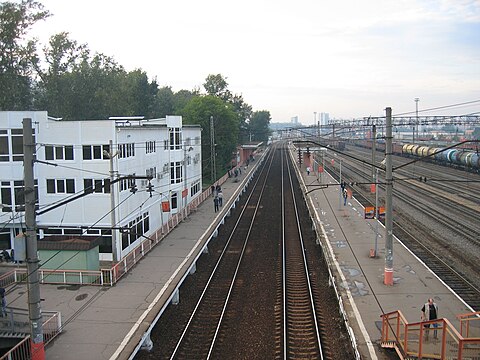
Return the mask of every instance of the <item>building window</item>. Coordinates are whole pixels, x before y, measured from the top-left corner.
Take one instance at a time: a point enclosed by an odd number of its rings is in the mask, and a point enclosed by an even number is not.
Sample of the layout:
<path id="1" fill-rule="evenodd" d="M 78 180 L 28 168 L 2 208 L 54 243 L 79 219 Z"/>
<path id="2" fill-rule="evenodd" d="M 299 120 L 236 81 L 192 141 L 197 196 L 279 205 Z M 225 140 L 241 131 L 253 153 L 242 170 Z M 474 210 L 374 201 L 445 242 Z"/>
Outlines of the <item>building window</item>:
<path id="1" fill-rule="evenodd" d="M 2 204 L 5 205 L 2 209 L 2 212 L 11 212 L 12 210 L 13 205 L 12 198 L 11 186 L 10 181 L 2 181 L 1 184 L 1 189 L 0 191 L 1 199 L 0 199 Z"/>
<path id="2" fill-rule="evenodd" d="M 73 179 L 47 179 L 47 193 L 52 194 L 59 193 L 57 194 L 70 193 L 75 193 L 75 180 Z"/>
<path id="3" fill-rule="evenodd" d="M 171 184 L 180 183 L 182 182 L 182 166 L 181 162 L 171 162 L 170 165 L 170 178 Z"/>
<path id="4" fill-rule="evenodd" d="M 128 190 L 135 186 L 135 179 L 133 178 L 126 178 L 128 179 L 124 179 L 120 180 L 120 191 L 123 191 Z M 135 173 L 134 173 L 130 175 L 133 177 L 135 176 Z"/>
<path id="5" fill-rule="evenodd" d="M 140 238 L 142 237 L 142 235 L 149 231 L 149 214 L 150 213 L 146 212 L 141 215 L 137 217 L 133 220 L 129 222 L 127 226 L 122 230 L 122 250 L 126 249 L 127 247 L 131 245 Z"/>
<path id="6" fill-rule="evenodd" d="M 109 158 L 109 145 L 83 145 L 82 148 L 83 156 L 83 160 L 102 160 L 100 159 L 108 160 Z"/>
<path id="7" fill-rule="evenodd" d="M 171 208 L 173 209 L 177 209 L 178 205 L 178 196 L 176 192 L 175 192 L 171 194 Z"/>
<path id="8" fill-rule="evenodd" d="M 23 161 L 23 129 L 11 129 L 12 143 L 12 149 L 13 161 Z"/>
<path id="9" fill-rule="evenodd" d="M 2 181 L 0 185 L 0 203 L 7 206 L 2 207 L 2 212 L 12 212 L 14 208 L 17 211 L 24 211 L 25 199 L 24 193 L 25 193 L 23 180 L 12 181 Z M 35 203 L 38 209 L 38 181 L 34 179 Z"/>
<path id="10" fill-rule="evenodd" d="M 0 161 L 4 162 L 13 161 L 23 161 L 23 129 L 10 129 L 8 130 L 0 130 Z M 35 144 L 35 132 L 32 128 L 33 141 Z"/>
<path id="11" fill-rule="evenodd" d="M 181 129 L 179 128 L 169 128 L 169 136 L 170 140 L 169 144 L 170 146 L 170 150 L 178 150 L 182 148 L 181 145 Z"/>
<path id="12" fill-rule="evenodd" d="M 7 130 L 0 130 L 0 162 L 8 162 L 9 160 L 9 147 L 8 134 Z"/>
<path id="13" fill-rule="evenodd" d="M 191 186 L 190 193 L 190 195 L 191 197 L 198 193 L 200 190 L 200 183 L 199 181 L 197 182 Z"/>
<path id="14" fill-rule="evenodd" d="M 118 147 L 119 158 L 124 158 L 131 157 L 135 156 L 135 148 L 134 143 L 129 143 L 127 144 L 119 144 Z"/>
<path id="15" fill-rule="evenodd" d="M 45 148 L 45 159 L 48 160 L 74 160 L 74 155 L 73 146 L 58 146 L 46 145 Z"/>
<path id="16" fill-rule="evenodd" d="M 101 193 L 110 193 L 110 179 L 84 179 L 84 191 L 88 193 L 88 192 Z"/>
<path id="17" fill-rule="evenodd" d="M 156 142 L 154 141 L 147 141 L 146 144 L 146 154 L 156 152 Z"/>

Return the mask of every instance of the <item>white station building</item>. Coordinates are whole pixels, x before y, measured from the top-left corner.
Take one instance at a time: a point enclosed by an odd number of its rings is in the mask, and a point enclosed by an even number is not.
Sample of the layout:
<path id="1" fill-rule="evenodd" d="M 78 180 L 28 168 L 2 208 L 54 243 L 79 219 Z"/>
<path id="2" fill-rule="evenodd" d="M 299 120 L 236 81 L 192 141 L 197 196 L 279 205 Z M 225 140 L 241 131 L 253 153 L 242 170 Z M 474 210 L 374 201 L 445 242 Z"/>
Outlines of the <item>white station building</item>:
<path id="1" fill-rule="evenodd" d="M 14 238 L 25 230 L 23 183 L 23 118 L 32 118 L 32 130 L 36 144 L 36 160 L 34 167 L 35 186 L 38 193 L 37 224 L 39 241 L 53 237 L 71 238 L 88 236 L 100 240 L 99 253 L 100 260 L 120 260 L 144 239 L 161 227 L 170 216 L 182 210 L 194 198 L 200 194 L 202 189 L 201 170 L 201 128 L 197 125 L 183 125 L 181 116 L 168 116 L 164 119 L 143 119 L 137 117 L 71 121 L 49 117 L 46 111 L 16 112 L 0 112 L 0 250 L 13 248 Z M 138 179 L 149 176 L 152 180 Z M 116 233 L 112 242 L 112 231 Z"/>

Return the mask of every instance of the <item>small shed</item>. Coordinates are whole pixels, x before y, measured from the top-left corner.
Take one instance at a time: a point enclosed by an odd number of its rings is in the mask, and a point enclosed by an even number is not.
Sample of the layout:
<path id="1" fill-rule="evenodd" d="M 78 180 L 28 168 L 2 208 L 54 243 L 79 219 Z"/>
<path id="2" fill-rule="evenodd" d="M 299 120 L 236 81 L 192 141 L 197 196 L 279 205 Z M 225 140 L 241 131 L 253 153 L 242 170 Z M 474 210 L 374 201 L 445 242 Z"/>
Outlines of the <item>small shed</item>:
<path id="1" fill-rule="evenodd" d="M 251 143 L 244 144 L 239 146 L 238 148 L 239 160 L 238 165 L 242 164 L 246 164 L 253 160 L 255 152 L 259 149 L 263 142 L 249 142 Z"/>
<path id="2" fill-rule="evenodd" d="M 96 237 L 79 236 L 75 237 L 55 236 L 50 236 L 38 241 L 37 245 L 40 263 L 40 266 L 45 269 L 74 270 L 99 270 L 99 248 L 100 238 Z"/>

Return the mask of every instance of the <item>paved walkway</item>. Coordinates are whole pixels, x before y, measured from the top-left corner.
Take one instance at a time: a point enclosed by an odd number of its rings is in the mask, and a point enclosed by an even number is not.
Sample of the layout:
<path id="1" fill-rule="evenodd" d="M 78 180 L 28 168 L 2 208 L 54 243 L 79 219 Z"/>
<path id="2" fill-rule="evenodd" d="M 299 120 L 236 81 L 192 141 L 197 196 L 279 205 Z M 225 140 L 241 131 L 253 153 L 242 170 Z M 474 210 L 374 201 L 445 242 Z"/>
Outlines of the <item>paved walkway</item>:
<path id="1" fill-rule="evenodd" d="M 46 358 L 51 359 L 71 360 L 86 359 L 127 359 L 139 342 L 141 337 L 162 307 L 168 300 L 175 286 L 194 260 L 196 255 L 201 252 L 208 237 L 215 229 L 214 224 L 222 220 L 228 208 L 237 198 L 258 160 L 237 178 L 230 178 L 221 186 L 224 197 L 224 205 L 220 212 L 214 213 L 213 198 L 207 200 L 199 206 L 196 211 L 175 228 L 126 275 L 114 287 L 41 285 L 42 309 L 60 311 L 64 328 L 62 332 L 46 350 Z M 19 283 L 9 295 L 8 301 L 15 307 L 27 307 L 27 286 Z"/>
<path id="2" fill-rule="evenodd" d="M 447 318 L 457 327 L 456 315 L 472 311 L 414 255 L 398 240 L 394 237 L 394 286 L 383 285 L 385 258 L 385 229 L 382 224 L 378 224 L 378 257 L 370 258 L 370 249 L 374 248 L 376 221 L 364 219 L 364 208 L 353 198 L 348 200 L 345 206 L 339 194 L 340 188 L 330 176 L 323 174 L 323 183 L 332 186 L 310 192 L 307 196 L 325 235 L 324 240 L 334 260 L 334 269 L 337 282 L 341 287 L 344 304 L 358 343 L 360 353 L 364 359 L 385 359 L 385 350 L 380 349 L 381 330 L 381 314 L 401 310 L 409 322 L 419 322 L 422 307 L 429 297 L 433 297 L 438 305 L 440 318 Z M 316 173 L 307 176 L 306 169 L 302 167 L 301 172 L 304 183 L 309 191 L 315 188 L 310 185 L 320 185 Z"/>

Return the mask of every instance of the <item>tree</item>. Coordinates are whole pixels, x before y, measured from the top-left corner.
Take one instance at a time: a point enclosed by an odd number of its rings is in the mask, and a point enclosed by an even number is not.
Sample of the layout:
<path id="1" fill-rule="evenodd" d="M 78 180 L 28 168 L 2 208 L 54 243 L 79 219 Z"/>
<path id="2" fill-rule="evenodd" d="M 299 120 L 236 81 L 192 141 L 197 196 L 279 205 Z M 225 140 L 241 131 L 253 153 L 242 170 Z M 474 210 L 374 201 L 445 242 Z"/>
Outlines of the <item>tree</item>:
<path id="1" fill-rule="evenodd" d="M 252 117 L 249 123 L 249 131 L 252 136 L 252 140 L 259 141 L 267 142 L 269 134 L 269 125 L 271 118 L 269 111 L 263 110 L 254 112 Z"/>
<path id="2" fill-rule="evenodd" d="M 242 95 L 233 95 L 231 102 L 233 107 L 238 116 L 239 120 L 239 126 L 240 136 L 239 141 L 243 143 L 244 142 L 248 141 L 248 137 L 249 133 L 248 128 L 248 122 L 250 118 L 251 118 L 253 114 L 252 107 L 244 101 Z"/>
<path id="3" fill-rule="evenodd" d="M 173 104 L 174 100 L 174 95 L 172 90 L 170 86 L 166 86 L 158 89 L 155 99 L 155 117 L 163 118 L 167 115 L 171 115 L 174 114 L 174 108 Z"/>
<path id="4" fill-rule="evenodd" d="M 51 14 L 43 9 L 43 5 L 33 0 L 22 0 L 20 3 L 6 2 L 0 4 L 0 109 L 3 110 L 23 110 L 30 109 L 32 104 L 32 73 L 39 60 L 36 52 L 37 40 L 33 39 L 27 39 L 26 35 L 28 31 L 37 21 L 46 19 Z"/>
<path id="5" fill-rule="evenodd" d="M 156 108 L 155 102 L 157 101 L 157 97 L 159 90 L 156 80 L 150 82 L 146 73 L 140 69 L 136 69 L 136 70 L 126 73 L 123 79 L 124 85 L 122 91 L 124 95 L 120 94 L 120 100 L 129 106 L 122 115 L 136 116 L 134 115 L 142 115 L 147 118 L 154 117 Z M 122 73 L 118 74 L 122 79 Z"/>
<path id="6" fill-rule="evenodd" d="M 208 75 L 204 84 L 203 85 L 208 95 L 215 96 L 220 98 L 225 101 L 230 101 L 232 96 L 228 88 L 228 84 L 226 81 L 227 78 L 225 78 L 220 74 L 213 75 Z"/>
<path id="7" fill-rule="evenodd" d="M 68 103 L 70 94 L 72 90 L 71 77 L 70 75 L 80 64 L 84 60 L 89 57 L 89 50 L 85 44 L 80 45 L 75 41 L 70 39 L 68 33 L 62 32 L 51 37 L 48 46 L 43 47 L 45 62 L 48 66 L 45 70 L 38 66 L 36 68 L 38 76 L 40 80 L 35 87 L 36 94 L 34 95 L 35 107 L 39 109 L 48 109 L 49 112 L 57 116 L 68 116 Z"/>
<path id="8" fill-rule="evenodd" d="M 231 105 L 226 103 L 217 97 L 206 95 L 192 98 L 182 112 L 184 124 L 199 124 L 202 129 L 202 156 L 203 162 L 202 167 L 202 171 L 204 178 L 209 179 L 211 172 L 211 166 L 210 157 L 212 150 L 210 144 L 211 135 L 210 126 L 210 118 L 213 117 L 215 134 L 216 166 L 218 175 L 222 174 L 228 170 L 238 141 L 238 117 Z"/>
<path id="9" fill-rule="evenodd" d="M 199 91 L 194 89 L 193 91 L 187 90 L 181 90 L 175 93 L 173 97 L 173 105 L 174 113 L 176 114 L 180 114 L 187 104 L 195 97 L 200 96 L 200 92 Z"/>

